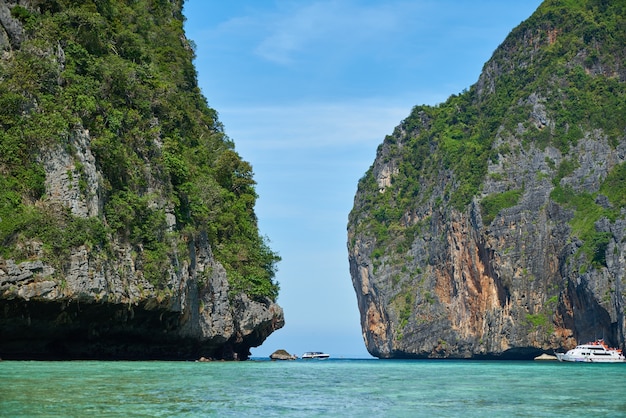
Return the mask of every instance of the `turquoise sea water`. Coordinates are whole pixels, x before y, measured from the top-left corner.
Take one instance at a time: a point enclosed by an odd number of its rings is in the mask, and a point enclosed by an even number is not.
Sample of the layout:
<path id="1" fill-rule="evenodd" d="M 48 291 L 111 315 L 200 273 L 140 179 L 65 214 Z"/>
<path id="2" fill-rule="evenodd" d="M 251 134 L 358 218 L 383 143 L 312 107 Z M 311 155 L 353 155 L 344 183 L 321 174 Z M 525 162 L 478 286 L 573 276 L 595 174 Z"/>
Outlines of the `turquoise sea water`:
<path id="1" fill-rule="evenodd" d="M 0 361 L 0 417 L 113 417 L 136 416 L 164 417 L 245 416 L 332 417 L 487 417 L 626 416 L 626 398 L 623 393 L 626 380 L 626 364 L 601 365 L 548 362 L 514 362 L 361 360 L 331 360 L 265 361 L 195 363 L 191 362 L 30 362 Z"/>

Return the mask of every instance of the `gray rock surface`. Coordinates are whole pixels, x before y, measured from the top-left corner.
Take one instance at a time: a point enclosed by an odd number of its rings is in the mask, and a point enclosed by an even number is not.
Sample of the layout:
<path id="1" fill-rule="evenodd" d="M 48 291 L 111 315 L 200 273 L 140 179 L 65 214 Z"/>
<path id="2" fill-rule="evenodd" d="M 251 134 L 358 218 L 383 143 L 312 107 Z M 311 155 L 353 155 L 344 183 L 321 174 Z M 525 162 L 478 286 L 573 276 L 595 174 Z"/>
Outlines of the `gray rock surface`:
<path id="1" fill-rule="evenodd" d="M 285 350 L 283 349 L 279 349 L 274 352 L 270 355 L 270 359 L 273 360 L 294 360 L 298 358 L 296 356 L 289 353 Z"/>
<path id="2" fill-rule="evenodd" d="M 510 105 L 509 114 L 522 114 L 520 123 L 498 126 L 492 138 L 491 154 L 478 192 L 464 209 L 455 208 L 449 200 L 463 176 L 435 159 L 444 152 L 436 134 L 423 136 L 422 161 L 407 152 L 413 138 L 429 133 L 438 122 L 418 107 L 379 147 L 374 163 L 359 184 L 348 226 L 348 244 L 350 271 L 358 302 L 364 339 L 369 353 L 380 358 L 533 358 L 544 352 L 571 348 L 577 343 L 603 338 L 611 345 L 625 348 L 624 291 L 626 284 L 626 210 L 612 217 L 601 217 L 590 229 L 608 239 L 598 262 L 591 263 L 583 253 L 584 241 L 573 230 L 575 210 L 566 204 L 558 203 L 551 194 L 557 185 L 581 195 L 594 196 L 598 206 L 610 209 L 611 201 L 598 192 L 612 169 L 626 162 L 626 133 L 609 135 L 601 129 L 590 127 L 566 148 L 535 139 L 557 128 L 559 117 L 554 101 L 561 98 L 552 86 L 527 94 Z M 478 104 L 497 93 L 498 81 L 520 69 L 537 68 L 542 47 L 548 49 L 561 29 L 545 32 L 552 22 L 541 22 L 537 30 L 529 25 L 520 28 L 499 47 L 471 91 Z M 405 204 L 399 220 L 391 224 L 376 220 L 400 201 L 394 185 L 402 179 L 403 167 L 417 165 L 423 175 L 412 179 L 415 192 Z M 488 197 L 516 189 L 521 193 L 517 203 L 498 211 L 494 218 L 488 220 L 481 204 Z M 623 69 L 610 65 L 594 70 L 584 66 L 588 75 L 623 81 Z M 579 59 L 584 49 L 563 67 L 587 64 Z M 571 162 L 572 171 L 558 172 L 562 162 Z M 481 115 L 489 118 L 489 107 Z"/>
<path id="3" fill-rule="evenodd" d="M 231 289 L 225 268 L 215 259 L 206 233 L 195 231 L 188 237 L 173 233 L 163 270 L 163 281 L 155 285 L 147 279 L 142 262 L 143 244 L 131 245 L 123 238 L 112 233 L 106 249 L 85 245 L 71 246 L 61 260 L 51 257 L 44 244 L 34 239 L 19 239 L 15 258 L 0 258 L 0 356 L 6 359 L 124 359 L 197 359 L 202 358 L 247 360 L 250 348 L 258 346 L 274 331 L 285 325 L 282 308 L 269 299 L 254 299 Z M 46 138 L 40 142 L 48 144 L 33 152 L 45 172 L 45 194 L 28 203 L 61 218 L 73 216 L 81 220 L 97 218 L 105 224 L 104 201 L 107 184 L 96 160 L 90 132 L 78 122 L 72 122 L 59 138 Z M 32 47 L 21 22 L 28 13 L 40 13 L 43 2 L 0 0 L 0 49 L 3 60 L 9 60 L 21 46 L 34 56 L 48 61 L 51 67 L 49 85 L 57 88 L 63 85 L 60 73 L 66 66 L 63 39 L 47 48 Z M 141 194 L 150 197 L 149 207 L 164 211 L 168 232 L 175 232 L 177 222 L 173 203 L 166 198 L 172 187 L 164 174 L 153 168 L 146 157 Z M 160 132 L 156 129 L 145 141 L 153 141 L 156 150 L 163 146 Z M 39 105 L 33 98 L 24 103 L 22 111 L 25 117 Z M 159 121 L 155 116 L 150 125 L 158 128 Z"/>
<path id="4" fill-rule="evenodd" d="M 13 48 L 17 50 L 20 46 L 24 36 L 24 31 L 22 25 L 18 20 L 12 17 L 11 10 L 19 2 L 15 1 L 10 1 L 2 0 L 0 3 L 0 49 L 5 50 Z"/>
<path id="5" fill-rule="evenodd" d="M 197 257 L 191 265 L 184 264 L 177 273 L 172 269 L 167 291 L 158 290 L 141 278 L 141 272 L 134 268 L 130 248 L 116 248 L 120 258 L 116 260 L 103 260 L 96 254 L 82 247 L 72 251 L 67 271 L 61 275 L 42 261 L 28 261 L 16 264 L 14 260 L 0 260 L 0 352 L 4 358 L 131 358 L 197 359 L 202 356 L 229 359 L 246 359 L 249 355 L 249 348 L 260 345 L 267 336 L 284 325 L 283 309 L 272 301 L 253 301 L 244 294 L 237 295 L 231 300 L 225 271 L 212 257 L 205 239 L 200 238 L 197 242 L 190 243 L 198 253 L 204 253 L 207 257 Z M 202 284 L 198 279 L 202 275 Z"/>

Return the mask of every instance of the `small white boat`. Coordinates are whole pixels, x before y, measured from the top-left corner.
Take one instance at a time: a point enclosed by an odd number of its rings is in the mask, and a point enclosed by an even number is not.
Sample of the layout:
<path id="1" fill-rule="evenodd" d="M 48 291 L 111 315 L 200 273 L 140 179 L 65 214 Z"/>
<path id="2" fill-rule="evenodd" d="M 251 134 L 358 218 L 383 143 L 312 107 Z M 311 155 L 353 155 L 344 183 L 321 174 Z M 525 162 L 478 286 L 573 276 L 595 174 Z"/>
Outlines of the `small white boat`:
<path id="1" fill-rule="evenodd" d="M 597 341 L 579 345 L 565 353 L 554 353 L 559 361 L 578 362 L 616 363 L 621 362 L 626 362 L 626 359 L 620 349 L 610 348 L 605 344 L 603 340 L 597 340 Z"/>
<path id="2" fill-rule="evenodd" d="M 322 352 L 307 352 L 303 354 L 301 358 L 304 359 L 326 359 L 330 357 L 330 355 Z"/>

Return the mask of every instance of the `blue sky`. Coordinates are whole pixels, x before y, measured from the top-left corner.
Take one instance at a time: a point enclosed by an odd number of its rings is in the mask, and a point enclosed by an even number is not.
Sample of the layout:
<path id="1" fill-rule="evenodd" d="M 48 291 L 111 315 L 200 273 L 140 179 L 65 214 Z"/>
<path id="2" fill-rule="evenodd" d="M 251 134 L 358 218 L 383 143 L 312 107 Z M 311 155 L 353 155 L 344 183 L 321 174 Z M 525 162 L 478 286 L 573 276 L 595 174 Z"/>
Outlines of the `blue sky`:
<path id="1" fill-rule="evenodd" d="M 232 138 L 240 155 L 253 165 L 259 198 L 256 207 L 261 233 L 269 238 L 271 247 L 283 257 L 276 278 L 281 287 L 278 302 L 285 310 L 286 325 L 253 350 L 251 355 L 264 357 L 281 348 L 300 356 L 305 351 L 325 351 L 336 357 L 368 357 L 362 338 L 356 298 L 350 277 L 346 244 L 347 220 L 359 180 L 373 162 L 377 147 L 410 112 L 413 105 L 437 104 L 475 83 L 485 62 L 510 31 L 534 12 L 541 0 L 231 0 L 227 1 L 185 0 L 186 36 L 195 43 L 199 85 L 210 106 L 217 110 L 228 136 Z"/>

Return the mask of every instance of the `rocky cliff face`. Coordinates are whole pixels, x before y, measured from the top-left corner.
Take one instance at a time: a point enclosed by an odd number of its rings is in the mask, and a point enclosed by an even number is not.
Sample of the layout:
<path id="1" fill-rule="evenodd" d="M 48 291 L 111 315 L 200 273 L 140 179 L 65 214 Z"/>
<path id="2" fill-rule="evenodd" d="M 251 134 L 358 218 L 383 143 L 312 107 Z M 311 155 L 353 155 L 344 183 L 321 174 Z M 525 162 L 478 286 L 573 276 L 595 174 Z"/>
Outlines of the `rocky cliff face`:
<path id="1" fill-rule="evenodd" d="M 0 352 L 4 359 L 196 359 L 203 358 L 247 360 L 250 348 L 259 346 L 271 333 L 285 325 L 282 309 L 270 300 L 261 301 L 251 300 L 244 292 L 229 298 L 229 286 L 224 268 L 215 260 L 203 236 L 196 241 L 188 244 L 193 257 L 188 261 L 174 259 L 179 271 L 170 271 L 166 289 L 158 289 L 142 278 L 141 270 L 136 268 L 131 249 L 122 245 L 115 245 L 117 260 L 105 260 L 83 247 L 73 249 L 65 268 L 61 273 L 41 261 L 27 261 L 16 264 L 14 260 L 0 260 L 0 336 Z"/>
<path id="2" fill-rule="evenodd" d="M 221 193 L 221 199 L 208 200 L 184 191 L 199 188 L 190 177 L 181 180 L 182 173 L 192 170 L 205 189 L 216 168 L 193 166 L 184 156 L 185 148 L 192 156 L 204 152 L 203 164 L 216 165 L 227 156 L 231 164 L 213 176 L 237 180 L 248 173 L 237 171 L 246 166 L 233 152 L 222 154 L 215 150 L 233 148 L 201 98 L 198 102 L 200 129 L 189 119 L 183 128 L 161 112 L 172 103 L 185 99 L 162 83 L 151 91 L 166 90 L 167 100 L 155 93 L 146 106 L 132 103 L 138 93 L 133 86 L 142 86 L 137 61 L 144 59 L 143 72 L 159 65 L 146 59 L 149 49 L 127 32 L 127 40 L 101 41 L 108 36 L 93 32 L 80 34 L 81 26 L 105 31 L 106 25 L 116 22 L 118 12 L 133 13 L 124 2 L 85 3 L 84 8 L 66 9 L 57 2 L 0 2 L 0 47 L 3 51 L 1 98 L 4 105 L 14 100 L 17 107 L 3 110 L 0 167 L 0 358 L 79 359 L 196 359 L 201 358 L 248 359 L 250 347 L 259 346 L 270 334 L 284 325 L 283 310 L 272 300 L 273 284 L 256 276 L 256 283 L 272 288 L 265 294 L 231 279 L 232 274 L 244 277 L 251 267 L 240 239 L 257 239 L 252 193 L 240 192 L 253 182 L 247 177 L 239 182 L 236 194 L 215 183 L 212 193 Z M 117 72 L 131 71 L 123 89 L 114 95 L 104 91 L 111 80 L 94 78 L 93 95 L 80 83 L 93 68 L 85 67 L 68 74 L 68 67 L 92 59 L 94 66 L 120 57 L 130 41 L 134 59 L 118 63 Z M 194 213 L 217 212 L 216 207 L 245 198 L 251 235 L 221 237 L 216 215 L 194 222 Z M 148 11 L 155 21 L 159 15 L 172 28 L 174 43 L 169 55 L 182 51 L 187 71 L 192 59 L 182 30 L 181 2 L 138 3 L 137 10 Z M 191 135 L 214 137 L 213 150 L 178 146 L 179 154 L 172 154 L 172 135 L 182 137 L 193 128 Z M 44 62 L 46 79 L 37 74 L 33 86 L 16 82 L 25 78 L 21 60 L 34 56 Z M 214 251 L 215 246 L 239 245 L 239 264 L 225 268 Z M 62 22 L 60 28 L 74 28 L 78 38 L 39 38 L 39 34 L 57 27 L 51 17 Z M 66 111 L 53 106 L 64 101 L 76 105 L 77 113 L 67 111 L 56 129 L 51 129 L 45 115 Z M 277 258 L 263 244 L 260 248 L 271 271 Z M 194 76 L 186 75 L 187 91 L 199 98 Z M 103 137 L 118 145 L 118 156 L 103 147 Z M 125 95 L 121 108 L 106 107 L 117 100 L 117 94 Z M 223 212 L 234 218 L 235 209 L 222 208 Z M 161 75 L 155 70 L 145 78 L 151 80 Z M 243 228 L 239 223 L 224 228 Z M 143 16 L 128 16 L 138 22 Z M 111 42 L 104 49 L 99 42 Z M 36 131 L 43 124 L 48 130 Z"/>
<path id="3" fill-rule="evenodd" d="M 598 1 L 584 1 L 575 6 L 557 1 L 546 1 L 532 17 L 515 29 L 494 54 L 474 86 L 437 107 L 418 106 L 379 147 L 374 164 L 360 182 L 348 226 L 348 247 L 351 274 L 358 301 L 365 344 L 372 355 L 383 358 L 528 358 L 598 338 L 625 348 L 624 300 L 626 281 L 626 214 L 625 199 L 626 125 L 625 6 Z"/>

